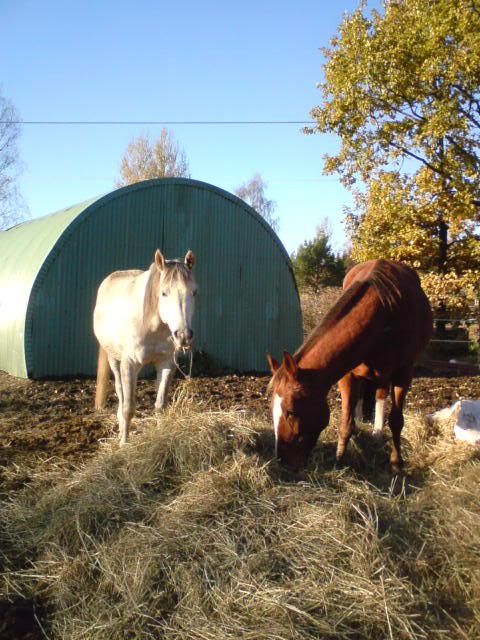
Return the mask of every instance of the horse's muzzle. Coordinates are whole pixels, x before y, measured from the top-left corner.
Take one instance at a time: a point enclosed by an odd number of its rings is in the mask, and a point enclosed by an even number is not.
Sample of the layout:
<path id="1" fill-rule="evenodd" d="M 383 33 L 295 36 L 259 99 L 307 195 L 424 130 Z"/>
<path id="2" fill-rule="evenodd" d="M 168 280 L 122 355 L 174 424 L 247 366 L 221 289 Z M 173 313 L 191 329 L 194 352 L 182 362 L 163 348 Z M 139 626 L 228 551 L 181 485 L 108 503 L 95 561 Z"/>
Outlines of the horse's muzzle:
<path id="1" fill-rule="evenodd" d="M 295 473 L 306 467 L 308 462 L 309 452 L 302 448 L 292 443 L 287 443 L 279 441 L 277 445 L 277 457 L 281 463 L 291 471 Z"/>
<path id="2" fill-rule="evenodd" d="M 185 350 L 191 350 L 193 342 L 193 331 L 190 329 L 183 330 L 177 330 L 173 332 L 174 341 L 176 347 Z"/>

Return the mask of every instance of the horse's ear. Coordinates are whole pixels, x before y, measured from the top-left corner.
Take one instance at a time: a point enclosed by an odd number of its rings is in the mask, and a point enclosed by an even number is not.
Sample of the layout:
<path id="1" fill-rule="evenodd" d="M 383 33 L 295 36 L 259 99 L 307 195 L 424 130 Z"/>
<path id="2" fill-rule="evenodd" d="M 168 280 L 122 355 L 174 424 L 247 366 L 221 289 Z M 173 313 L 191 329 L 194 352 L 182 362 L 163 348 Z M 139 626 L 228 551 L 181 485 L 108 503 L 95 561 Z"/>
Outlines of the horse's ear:
<path id="1" fill-rule="evenodd" d="M 292 378 L 296 378 L 298 371 L 298 367 L 290 353 L 284 350 L 283 364 L 284 368 L 288 375 Z"/>
<path id="2" fill-rule="evenodd" d="M 190 270 L 192 270 L 194 266 L 195 262 L 195 257 L 193 251 L 189 250 L 185 256 L 184 263 L 185 261 L 185 266 Z"/>
<path id="3" fill-rule="evenodd" d="M 266 356 L 269 366 L 272 375 L 276 373 L 280 366 L 277 360 L 274 358 L 268 353 L 266 353 Z"/>
<path id="4" fill-rule="evenodd" d="M 164 257 L 158 248 L 155 253 L 155 255 L 154 260 L 157 267 L 160 271 L 164 270 L 165 266 L 165 261 Z"/>

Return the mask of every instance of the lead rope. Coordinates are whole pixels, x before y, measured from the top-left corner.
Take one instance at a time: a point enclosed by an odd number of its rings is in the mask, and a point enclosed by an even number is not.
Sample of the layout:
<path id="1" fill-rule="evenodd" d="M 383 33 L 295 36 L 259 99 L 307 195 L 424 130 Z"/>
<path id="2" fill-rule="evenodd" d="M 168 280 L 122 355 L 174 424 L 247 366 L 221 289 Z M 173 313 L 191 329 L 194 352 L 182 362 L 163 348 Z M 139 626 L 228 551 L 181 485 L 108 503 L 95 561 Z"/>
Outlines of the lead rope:
<path id="1" fill-rule="evenodd" d="M 180 366 L 177 359 L 177 353 L 181 350 L 179 349 L 175 349 L 174 352 L 174 363 L 178 371 L 182 374 L 185 379 L 190 380 L 191 378 L 193 363 L 193 352 L 191 349 L 189 352 L 190 357 L 189 368 L 188 374 L 185 373 Z"/>

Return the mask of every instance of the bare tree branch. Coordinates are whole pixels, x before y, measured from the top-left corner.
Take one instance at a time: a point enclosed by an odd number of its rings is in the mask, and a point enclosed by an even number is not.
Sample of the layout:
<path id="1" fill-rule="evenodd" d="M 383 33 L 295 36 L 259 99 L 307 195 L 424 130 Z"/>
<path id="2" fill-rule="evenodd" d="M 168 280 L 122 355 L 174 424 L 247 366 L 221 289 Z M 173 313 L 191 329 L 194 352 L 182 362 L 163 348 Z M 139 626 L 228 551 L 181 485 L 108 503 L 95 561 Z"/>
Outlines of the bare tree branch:
<path id="1" fill-rule="evenodd" d="M 21 203 L 16 183 L 17 178 L 20 171 L 20 164 L 17 143 L 19 135 L 18 115 L 12 103 L 0 93 L 0 230 L 8 227 L 22 219 L 23 215 Z"/>
<path id="2" fill-rule="evenodd" d="M 235 190 L 235 194 L 246 202 L 256 210 L 266 221 L 270 225 L 274 231 L 278 231 L 279 227 L 279 220 L 274 214 L 276 206 L 276 202 L 265 197 L 265 190 L 267 186 L 261 175 L 257 173 L 250 180 L 239 187 Z"/>
<path id="3" fill-rule="evenodd" d="M 424 158 L 418 155 L 406 148 L 391 140 L 387 143 L 391 146 L 397 149 L 407 156 L 420 162 L 427 167 L 433 171 L 437 174 L 444 177 L 448 177 L 444 171 L 432 164 Z"/>

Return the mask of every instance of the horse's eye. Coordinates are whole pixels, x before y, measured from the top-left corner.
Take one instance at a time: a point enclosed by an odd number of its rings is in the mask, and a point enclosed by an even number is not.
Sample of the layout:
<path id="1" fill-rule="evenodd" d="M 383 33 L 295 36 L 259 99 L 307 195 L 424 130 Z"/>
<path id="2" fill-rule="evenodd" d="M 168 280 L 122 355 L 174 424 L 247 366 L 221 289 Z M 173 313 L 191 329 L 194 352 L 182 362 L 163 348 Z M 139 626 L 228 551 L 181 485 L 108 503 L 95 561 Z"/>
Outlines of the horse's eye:
<path id="1" fill-rule="evenodd" d="M 289 410 L 285 410 L 287 411 L 285 412 L 287 417 L 294 417 L 295 415 L 294 411 Z"/>
<path id="2" fill-rule="evenodd" d="M 163 297 L 168 297 L 168 292 L 163 291 L 162 294 Z"/>
<path id="3" fill-rule="evenodd" d="M 192 293 L 193 296 L 195 297 L 197 293 L 197 292 L 195 289 Z"/>

